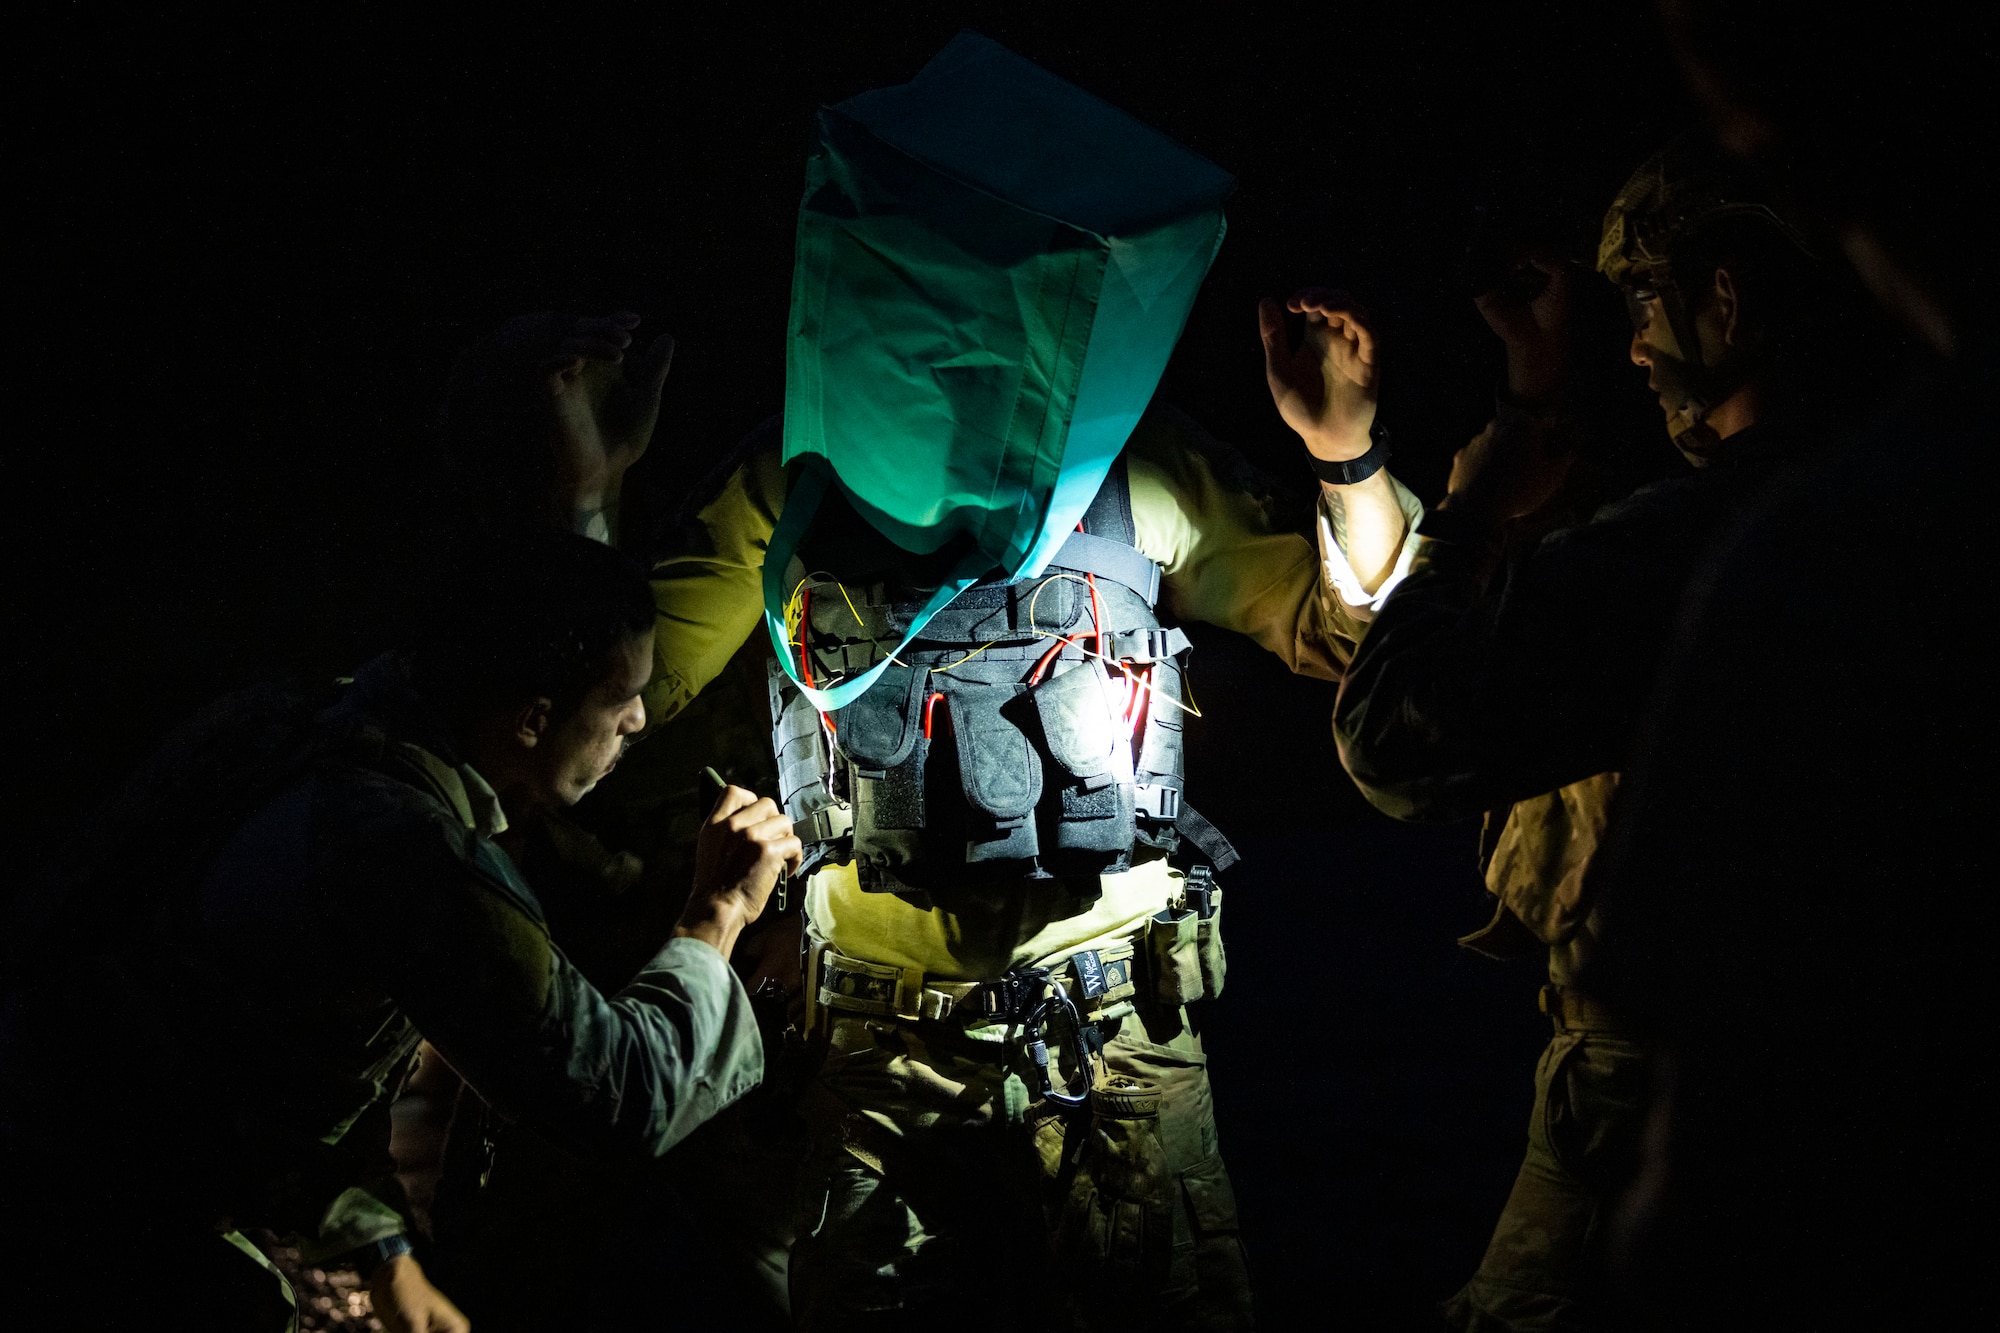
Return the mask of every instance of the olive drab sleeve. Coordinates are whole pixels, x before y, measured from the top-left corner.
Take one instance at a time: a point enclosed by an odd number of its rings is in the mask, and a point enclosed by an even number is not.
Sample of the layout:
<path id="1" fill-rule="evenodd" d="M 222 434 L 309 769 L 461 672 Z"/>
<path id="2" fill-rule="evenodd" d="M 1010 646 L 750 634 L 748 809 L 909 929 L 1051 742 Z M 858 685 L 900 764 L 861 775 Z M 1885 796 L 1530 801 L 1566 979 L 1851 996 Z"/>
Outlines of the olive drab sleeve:
<path id="1" fill-rule="evenodd" d="M 1127 446 L 1134 521 L 1140 548 L 1163 567 L 1167 604 L 1180 619 L 1201 621 L 1248 635 L 1299 674 L 1337 681 L 1366 627 L 1365 615 L 1341 595 L 1333 569 L 1301 534 L 1276 530 L 1264 502 L 1250 487 L 1219 477 L 1213 459 L 1224 452 L 1184 415 L 1156 405 L 1140 422 Z"/>
<path id="2" fill-rule="evenodd" d="M 1275 529 L 1264 501 L 1250 487 L 1219 475 L 1210 457 L 1226 453 L 1183 414 L 1157 405 L 1145 414 L 1126 445 L 1135 529 L 1140 549 L 1162 567 L 1167 603 L 1175 615 L 1247 634 L 1299 673 L 1337 681 L 1372 612 L 1393 582 L 1370 597 L 1360 592 L 1343 561 L 1328 561 L 1300 534 Z M 772 429 L 755 441 L 682 536 L 682 549 L 655 564 L 652 575 L 657 615 L 655 675 L 645 694 L 649 726 L 669 720 L 709 683 L 762 621 L 762 561 L 786 493 L 777 432 Z M 1422 510 L 1398 485 L 1406 515 Z M 1391 580 L 1406 571 L 1411 550 L 1406 549 Z"/>
<path id="3" fill-rule="evenodd" d="M 780 461 L 778 432 L 760 432 L 715 495 L 703 505 L 681 539 L 681 549 L 656 564 L 651 575 L 657 612 L 654 674 L 643 695 L 649 728 L 678 714 L 724 667 L 762 620 L 762 571 L 764 555 L 784 501 L 786 481 Z"/>

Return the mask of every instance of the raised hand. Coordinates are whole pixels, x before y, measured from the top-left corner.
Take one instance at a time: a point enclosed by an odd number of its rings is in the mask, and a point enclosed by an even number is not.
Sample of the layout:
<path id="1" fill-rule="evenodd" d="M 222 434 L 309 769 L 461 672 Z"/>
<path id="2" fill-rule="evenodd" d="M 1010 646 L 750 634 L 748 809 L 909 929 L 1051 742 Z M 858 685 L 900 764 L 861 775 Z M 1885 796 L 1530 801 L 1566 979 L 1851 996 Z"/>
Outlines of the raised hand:
<path id="1" fill-rule="evenodd" d="M 1281 416 L 1315 456 L 1330 461 L 1344 461 L 1365 455 L 1370 446 L 1369 431 L 1375 416 L 1379 379 L 1376 340 L 1365 311 L 1344 292 L 1316 287 L 1298 290 L 1284 305 L 1272 297 L 1260 301 L 1258 311 L 1269 388 Z M 1295 347 L 1288 338 L 1284 316 L 1286 311 L 1305 314 L 1304 333 Z"/>
<path id="2" fill-rule="evenodd" d="M 1571 328 L 1577 265 L 1544 252 L 1534 251 L 1523 256 L 1508 279 L 1474 300 L 1486 323 L 1507 347 L 1507 391 L 1525 403 L 1546 404 L 1557 396 L 1568 378 L 1571 356 Z"/>
<path id="3" fill-rule="evenodd" d="M 580 521 L 600 511 L 628 469 L 644 455 L 656 427 L 664 382 L 670 369 L 675 343 L 671 335 L 661 334 L 640 355 L 627 357 L 640 317 L 629 312 L 579 318 L 542 368 L 554 407 L 556 476 Z"/>
<path id="4" fill-rule="evenodd" d="M 1540 510 L 1558 494 L 1574 460 L 1574 452 L 1563 446 L 1554 432 L 1527 422 L 1504 428 L 1498 421 L 1491 423 L 1454 456 L 1444 508 L 1469 513 L 1495 523 L 1521 518 Z"/>

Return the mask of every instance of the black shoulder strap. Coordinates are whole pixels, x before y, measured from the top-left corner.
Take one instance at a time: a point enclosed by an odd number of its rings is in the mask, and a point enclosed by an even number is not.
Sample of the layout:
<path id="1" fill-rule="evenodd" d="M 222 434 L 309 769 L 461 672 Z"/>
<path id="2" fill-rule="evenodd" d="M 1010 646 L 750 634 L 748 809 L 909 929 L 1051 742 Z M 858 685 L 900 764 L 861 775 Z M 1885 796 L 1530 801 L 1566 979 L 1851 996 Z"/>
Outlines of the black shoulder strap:
<path id="1" fill-rule="evenodd" d="M 1052 560 L 1051 565 L 1111 579 L 1136 592 L 1150 608 L 1157 603 L 1161 568 L 1137 549 L 1126 458 L 1121 454 L 1083 517 L 1083 530 L 1071 534 Z"/>
<path id="2" fill-rule="evenodd" d="M 1219 829 L 1182 800 L 1176 822 L 1179 833 L 1193 844 L 1212 864 L 1217 873 L 1225 872 L 1241 860 L 1240 855 Z"/>
<path id="3" fill-rule="evenodd" d="M 1116 458 L 1106 479 L 1083 516 L 1082 527 L 1089 534 L 1131 545 L 1136 543 L 1136 531 L 1132 511 L 1128 468 L 1126 455 L 1121 452 Z"/>

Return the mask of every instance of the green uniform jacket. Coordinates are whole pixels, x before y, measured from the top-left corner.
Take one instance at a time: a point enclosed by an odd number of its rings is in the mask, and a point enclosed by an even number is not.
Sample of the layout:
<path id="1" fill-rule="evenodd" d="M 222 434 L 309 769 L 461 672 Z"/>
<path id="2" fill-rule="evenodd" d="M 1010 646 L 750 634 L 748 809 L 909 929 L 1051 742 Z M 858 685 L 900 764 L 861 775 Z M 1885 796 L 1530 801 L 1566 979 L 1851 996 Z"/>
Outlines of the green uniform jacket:
<path id="1" fill-rule="evenodd" d="M 762 1078 L 762 1050 L 746 993 L 725 960 L 705 943 L 673 939 L 615 996 L 594 990 L 551 942 L 540 902 L 489 835 L 500 817 L 488 787 L 456 760 L 441 722 L 412 691 L 393 657 L 371 663 L 315 726 L 331 742 L 303 774 L 262 801 L 184 892 L 162 892 L 145 927 L 114 949 L 41 960 L 11 999 L 0 1041 L 0 1152 L 17 1164 L 34 1158 L 61 1166 L 57 1194 L 213 1224 L 220 1218 L 319 1236 L 313 1251 L 329 1255 L 401 1229 L 393 1192 L 352 1189 L 386 1168 L 386 1137 L 355 1122 L 401 1073 L 420 1032 L 493 1107 L 583 1157 L 657 1156 Z"/>

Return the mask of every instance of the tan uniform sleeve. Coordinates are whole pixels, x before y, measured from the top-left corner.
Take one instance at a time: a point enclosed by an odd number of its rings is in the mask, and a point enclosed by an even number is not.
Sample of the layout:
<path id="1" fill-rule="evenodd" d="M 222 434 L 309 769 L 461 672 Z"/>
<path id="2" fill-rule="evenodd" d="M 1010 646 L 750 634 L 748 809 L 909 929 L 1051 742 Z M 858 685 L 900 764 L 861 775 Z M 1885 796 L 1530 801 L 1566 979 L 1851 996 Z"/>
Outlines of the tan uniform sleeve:
<path id="1" fill-rule="evenodd" d="M 1301 535 L 1276 530 L 1261 498 L 1218 477 L 1212 460 L 1223 452 L 1191 421 L 1175 411 L 1154 406 L 1141 421 L 1126 448 L 1138 548 L 1162 566 L 1166 604 L 1175 616 L 1244 633 L 1280 658 L 1295 673 L 1337 681 L 1366 627 L 1335 590 L 1314 544 Z"/>
<path id="2" fill-rule="evenodd" d="M 658 562 L 651 574 L 656 609 L 655 671 L 644 695 L 649 728 L 671 719 L 720 673 L 751 633 L 759 631 L 763 612 L 762 573 L 765 555 L 786 491 L 777 438 L 773 434 L 751 449 L 714 497 L 700 509 L 680 553 Z"/>

